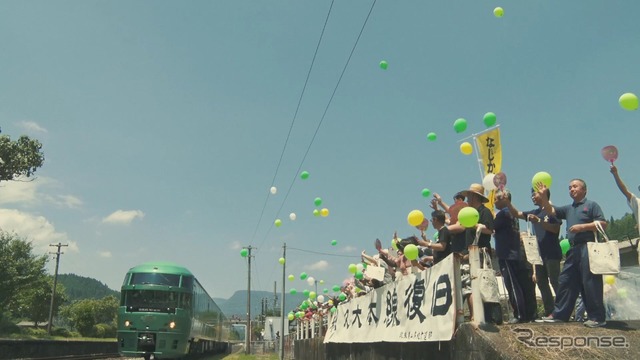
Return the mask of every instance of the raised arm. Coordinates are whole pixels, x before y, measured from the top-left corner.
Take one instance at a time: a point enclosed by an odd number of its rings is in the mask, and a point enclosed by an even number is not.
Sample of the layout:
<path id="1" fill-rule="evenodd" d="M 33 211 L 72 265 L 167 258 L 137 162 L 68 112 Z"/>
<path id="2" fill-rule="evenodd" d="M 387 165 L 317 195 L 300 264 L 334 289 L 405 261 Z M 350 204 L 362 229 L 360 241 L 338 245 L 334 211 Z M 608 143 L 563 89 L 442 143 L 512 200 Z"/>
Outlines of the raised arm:
<path id="1" fill-rule="evenodd" d="M 610 172 L 613 174 L 616 184 L 617 185 L 619 189 L 626 198 L 628 202 L 631 201 L 632 195 L 628 190 L 625 184 L 621 179 L 618 173 L 618 169 L 615 165 L 611 164 L 610 168 Z"/>
<path id="2" fill-rule="evenodd" d="M 520 211 L 514 207 L 510 200 L 507 204 L 507 205 L 511 214 L 513 217 L 527 220 L 525 216 L 522 211 Z"/>
<path id="3" fill-rule="evenodd" d="M 433 194 L 435 201 L 436 199 L 437 204 L 441 206 L 442 207 L 444 211 L 448 213 L 449 209 L 450 206 L 443 201 L 439 194 L 435 193 Z"/>
<path id="4" fill-rule="evenodd" d="M 542 208 L 549 216 L 556 217 L 556 213 L 555 209 L 551 204 L 548 197 L 546 192 L 547 188 L 542 182 L 538 182 L 536 185 L 538 190 L 537 190 L 540 197 L 541 206 Z"/>

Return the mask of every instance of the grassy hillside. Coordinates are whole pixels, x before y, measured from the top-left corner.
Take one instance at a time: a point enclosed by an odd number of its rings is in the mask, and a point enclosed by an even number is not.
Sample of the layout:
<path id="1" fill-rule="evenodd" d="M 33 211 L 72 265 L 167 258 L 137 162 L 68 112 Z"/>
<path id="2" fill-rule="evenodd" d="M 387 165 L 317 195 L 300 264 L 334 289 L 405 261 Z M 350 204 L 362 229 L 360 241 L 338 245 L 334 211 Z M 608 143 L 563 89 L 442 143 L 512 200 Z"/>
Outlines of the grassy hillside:
<path id="1" fill-rule="evenodd" d="M 121 294 L 117 291 L 111 289 L 106 285 L 95 279 L 72 274 L 60 274 L 58 277 L 58 282 L 64 285 L 69 302 L 72 302 L 76 300 L 87 299 L 101 299 L 107 296 L 112 295 L 119 299 Z"/>

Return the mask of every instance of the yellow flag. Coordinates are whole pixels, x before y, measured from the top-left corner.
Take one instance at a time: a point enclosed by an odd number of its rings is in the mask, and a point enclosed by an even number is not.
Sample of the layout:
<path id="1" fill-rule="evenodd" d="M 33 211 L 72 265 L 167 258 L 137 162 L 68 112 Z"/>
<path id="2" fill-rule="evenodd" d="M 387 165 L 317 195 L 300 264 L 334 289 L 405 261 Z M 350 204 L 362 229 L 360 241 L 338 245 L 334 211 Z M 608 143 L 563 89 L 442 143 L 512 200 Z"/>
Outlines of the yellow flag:
<path id="1" fill-rule="evenodd" d="M 478 149 L 478 155 L 483 167 L 483 177 L 489 174 L 497 174 L 501 171 L 502 154 L 500 136 L 500 128 L 496 128 L 476 136 L 475 139 Z M 488 195 L 489 202 L 486 206 L 493 212 L 495 190 L 492 190 Z"/>

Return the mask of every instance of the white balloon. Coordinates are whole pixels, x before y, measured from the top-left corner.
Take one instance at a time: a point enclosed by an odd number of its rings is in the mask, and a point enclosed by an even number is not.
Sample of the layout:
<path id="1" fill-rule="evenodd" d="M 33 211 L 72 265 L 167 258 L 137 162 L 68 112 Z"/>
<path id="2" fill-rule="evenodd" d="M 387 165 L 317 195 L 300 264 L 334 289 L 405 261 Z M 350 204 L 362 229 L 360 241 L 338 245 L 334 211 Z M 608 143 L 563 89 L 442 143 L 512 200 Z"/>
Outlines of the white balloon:
<path id="1" fill-rule="evenodd" d="M 289 217 L 291 221 L 292 219 L 292 221 L 296 220 L 296 214 L 294 213 L 290 213 Z"/>
<path id="2" fill-rule="evenodd" d="M 272 194 L 276 194 L 277 192 L 277 188 L 274 186 L 270 188 L 271 195 Z"/>
<path id="3" fill-rule="evenodd" d="M 357 271 L 363 272 L 364 268 L 363 264 L 361 263 L 359 263 L 355 266 L 357 267 Z"/>
<path id="4" fill-rule="evenodd" d="M 483 182 L 483 186 L 487 192 L 495 189 L 497 188 L 494 183 L 494 180 L 495 174 L 488 174 L 484 177 Z"/>
<path id="5" fill-rule="evenodd" d="M 315 283 L 315 279 L 312 277 L 308 277 L 307 280 L 307 284 L 308 282 L 309 286 L 313 286 Z"/>
<path id="6" fill-rule="evenodd" d="M 324 303 L 325 298 L 324 297 L 323 295 L 318 295 L 317 298 L 317 302 L 320 303 Z"/>

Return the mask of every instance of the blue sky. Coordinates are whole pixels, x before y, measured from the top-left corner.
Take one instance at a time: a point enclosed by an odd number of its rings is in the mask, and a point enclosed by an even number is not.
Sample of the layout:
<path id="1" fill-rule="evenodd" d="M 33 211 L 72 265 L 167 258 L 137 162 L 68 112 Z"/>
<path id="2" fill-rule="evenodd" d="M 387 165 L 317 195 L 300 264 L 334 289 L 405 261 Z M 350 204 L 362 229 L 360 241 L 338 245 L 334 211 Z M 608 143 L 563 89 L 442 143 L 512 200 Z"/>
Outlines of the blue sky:
<path id="1" fill-rule="evenodd" d="M 307 273 L 331 286 L 348 276 L 347 268 L 363 249 L 372 254 L 376 237 L 388 242 L 396 229 L 402 237 L 415 233 L 405 219 L 412 209 L 429 210 L 420 190 L 428 188 L 447 198 L 481 179 L 475 156 L 464 156 L 458 149 L 462 139 L 483 130 L 482 115 L 495 111 L 502 131 L 503 167 L 517 208 L 530 209 L 529 183 L 534 173 L 545 170 L 553 175 L 552 199 L 557 205 L 570 202 L 566 185 L 572 177 L 585 178 L 589 187 L 588 197 L 600 203 L 607 217 L 619 217 L 629 211 L 599 151 L 605 144 L 618 146 L 620 174 L 634 192 L 640 182 L 640 168 L 635 167 L 640 113 L 622 110 L 617 98 L 625 92 L 640 94 L 639 1 L 471 1 L 377 1 L 330 105 L 330 98 L 373 1 L 335 1 L 277 175 L 277 167 L 331 1 L 4 1 L 0 2 L 0 127 L 15 140 L 23 133 L 42 141 L 46 160 L 33 182 L 2 183 L 0 189 L 0 227 L 31 239 L 40 254 L 59 241 L 70 244 L 62 258 L 59 272 L 94 277 L 117 290 L 127 269 L 144 261 L 165 260 L 188 265 L 212 296 L 227 297 L 246 286 L 247 268 L 239 253 L 242 246 L 254 245 L 252 288 L 269 291 L 282 276 L 278 260 L 284 240 L 289 247 L 342 256 L 327 255 L 289 249 L 286 274 Z M 314 198 L 321 197 L 331 214 L 327 217 L 313 217 Z M 452 125 L 456 118 L 466 118 L 470 126 L 464 134 L 455 134 Z M 297 177 L 299 167 L 312 175 L 304 182 Z M 504 18 L 493 17 L 496 5 L 505 8 Z M 286 287 L 307 288 L 306 282 L 297 280 Z M 431 131 L 439 135 L 434 143 L 425 139 Z M 387 71 L 379 69 L 381 59 L 390 63 Z M 280 228 L 272 226 L 276 217 L 284 221 Z M 268 193 L 271 186 L 279 188 L 276 195 Z"/>

